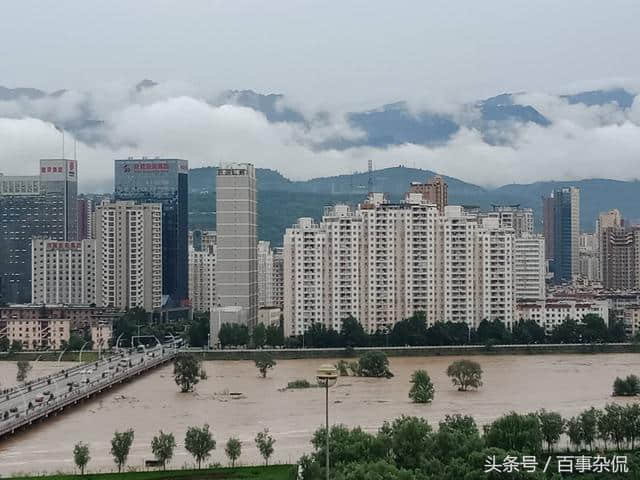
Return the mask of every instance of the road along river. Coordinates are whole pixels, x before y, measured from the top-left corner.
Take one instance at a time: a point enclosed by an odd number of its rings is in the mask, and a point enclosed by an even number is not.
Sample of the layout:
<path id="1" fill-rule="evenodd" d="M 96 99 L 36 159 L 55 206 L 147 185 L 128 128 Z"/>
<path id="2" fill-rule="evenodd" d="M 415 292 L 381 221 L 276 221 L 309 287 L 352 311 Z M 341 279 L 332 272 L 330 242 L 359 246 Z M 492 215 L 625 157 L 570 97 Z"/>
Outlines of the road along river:
<path id="1" fill-rule="evenodd" d="M 109 453 L 110 441 L 115 430 L 134 429 L 135 437 L 128 465 L 141 469 L 145 459 L 153 459 L 150 447 L 151 438 L 160 430 L 174 433 L 178 446 L 171 467 L 192 466 L 194 461 L 182 447 L 187 426 L 209 423 L 218 444 L 210 461 L 225 464 L 224 444 L 230 436 L 238 436 L 244 445 L 240 463 L 256 463 L 260 461 L 253 439 L 258 431 L 268 427 L 276 440 L 273 460 L 277 462 L 294 462 L 311 448 L 309 441 L 314 430 L 324 422 L 324 392 L 317 388 L 280 391 L 290 380 L 306 378 L 312 382 L 318 365 L 336 361 L 308 360 L 281 360 L 265 379 L 261 379 L 252 361 L 217 361 L 203 363 L 209 377 L 197 384 L 195 393 L 181 394 L 172 378 L 172 366 L 163 367 L 18 434 L 0 441 L 0 474 L 73 471 L 72 449 L 76 441 L 88 442 L 91 450 L 90 472 L 113 470 L 114 465 Z M 634 373 L 640 375 L 640 354 L 473 356 L 484 368 L 484 386 L 476 392 L 457 392 L 445 374 L 446 367 L 458 357 L 396 357 L 390 359 L 390 367 L 395 376 L 390 380 L 342 377 L 330 393 L 330 421 L 375 430 L 384 422 L 403 414 L 424 416 L 434 425 L 447 414 L 462 413 L 473 415 L 478 423 L 484 424 L 509 411 L 527 412 L 545 408 L 570 416 L 590 406 L 601 407 L 614 400 L 610 395 L 614 378 Z M 408 400 L 409 380 L 412 372 L 419 368 L 427 369 L 437 390 L 431 405 L 414 405 Z M 15 383 L 16 365 L 12 362 L 0 362 L 0 385 L 7 386 Z M 54 371 L 57 365 L 38 361 L 29 377 L 34 378 Z M 622 404 L 634 400 L 614 399 Z"/>

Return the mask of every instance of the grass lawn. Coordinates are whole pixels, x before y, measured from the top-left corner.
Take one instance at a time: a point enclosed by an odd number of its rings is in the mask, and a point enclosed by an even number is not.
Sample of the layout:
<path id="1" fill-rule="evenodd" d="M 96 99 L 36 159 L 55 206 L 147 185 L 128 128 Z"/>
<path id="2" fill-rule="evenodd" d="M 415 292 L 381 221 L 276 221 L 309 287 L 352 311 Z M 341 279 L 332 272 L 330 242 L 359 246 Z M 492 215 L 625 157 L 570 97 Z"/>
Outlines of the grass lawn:
<path id="1" fill-rule="evenodd" d="M 296 467 L 292 465 L 273 465 L 271 466 L 261 466 L 226 468 L 220 468 L 193 470 L 176 470 L 135 472 L 87 474 L 83 476 L 77 475 L 59 475 L 28 477 L 10 477 L 15 479 L 62 480 L 117 480 L 121 479 L 132 480 L 154 480 L 169 479 L 198 480 L 214 479 L 227 480 L 250 480 L 254 479 L 265 480 L 296 480 Z"/>

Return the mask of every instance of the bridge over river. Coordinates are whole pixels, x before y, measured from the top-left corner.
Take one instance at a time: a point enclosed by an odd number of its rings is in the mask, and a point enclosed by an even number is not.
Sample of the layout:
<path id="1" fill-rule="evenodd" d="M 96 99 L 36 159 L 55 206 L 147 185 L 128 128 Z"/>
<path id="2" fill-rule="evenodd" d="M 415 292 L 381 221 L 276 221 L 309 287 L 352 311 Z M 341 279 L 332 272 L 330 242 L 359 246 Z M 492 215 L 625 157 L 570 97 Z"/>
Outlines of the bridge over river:
<path id="1" fill-rule="evenodd" d="M 65 369 L 4 393 L 0 398 L 0 437 L 12 434 L 19 429 L 27 427 L 37 421 L 46 419 L 53 415 L 90 397 L 168 362 L 174 358 L 178 350 L 173 343 L 163 345 L 159 344 L 153 347 L 125 350 L 98 361 Z"/>

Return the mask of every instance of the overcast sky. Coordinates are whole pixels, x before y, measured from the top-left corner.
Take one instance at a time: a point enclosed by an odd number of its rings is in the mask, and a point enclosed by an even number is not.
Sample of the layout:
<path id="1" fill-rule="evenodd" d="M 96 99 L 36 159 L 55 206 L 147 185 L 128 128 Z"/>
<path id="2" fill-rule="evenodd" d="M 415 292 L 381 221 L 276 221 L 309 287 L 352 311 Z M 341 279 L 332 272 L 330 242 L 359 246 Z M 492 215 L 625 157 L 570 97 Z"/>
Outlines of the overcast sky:
<path id="1" fill-rule="evenodd" d="M 429 0 L 393 1 L 223 0 L 111 0 L 103 2 L 80 0 L 4 0 L 0 12 L 0 84 L 7 86 L 32 86 L 51 90 L 63 88 L 86 89 L 103 82 L 136 82 L 145 77 L 160 81 L 185 81 L 206 89 L 251 88 L 263 92 L 282 92 L 296 98 L 320 102 L 351 104 L 436 96 L 474 98 L 504 91 L 554 91 L 615 78 L 636 78 L 640 76 L 637 47 L 640 43 L 640 3 L 636 0 L 526 0 Z"/>
<path id="2" fill-rule="evenodd" d="M 7 174 L 37 173 L 37 159 L 60 155 L 60 136 L 52 125 L 81 119 L 89 104 L 91 117 L 105 121 L 98 141 L 79 142 L 81 189 L 112 189 L 113 158 L 131 156 L 169 156 L 189 159 L 191 167 L 234 161 L 251 161 L 259 167 L 275 168 L 293 180 L 365 170 L 369 158 L 379 168 L 403 164 L 432 170 L 486 186 L 554 179 L 606 178 L 629 179 L 640 177 L 640 97 L 624 112 L 613 105 L 597 106 L 571 105 L 556 94 L 610 86 L 625 86 L 635 93 L 640 90 L 640 62 L 638 58 L 640 6 L 639 0 L 502 0 L 320 1 L 298 0 L 111 0 L 102 2 L 82 0 L 3 0 L 0 4 L 0 86 L 74 90 L 57 98 L 0 102 L 0 172 Z M 504 145 L 489 145 L 473 125 L 466 124 L 446 144 L 435 147 L 408 144 L 382 148 L 365 147 L 319 151 L 311 146 L 327 139 L 356 137 L 365 133 L 353 130 L 343 113 L 406 99 L 414 112 L 423 108 L 455 115 L 467 112 L 465 103 L 505 92 L 525 92 L 520 102 L 533 106 L 552 123 L 547 127 L 525 122 L 503 132 L 512 140 Z M 269 123 L 261 113 L 232 105 L 215 106 L 205 102 L 223 89 L 252 89 L 261 93 L 281 93 L 311 120 L 319 109 L 329 111 L 331 122 L 314 121 L 307 125 Z M 137 95 L 131 87 L 146 77 L 161 84 Z M 67 153 L 73 144 L 69 133 Z"/>

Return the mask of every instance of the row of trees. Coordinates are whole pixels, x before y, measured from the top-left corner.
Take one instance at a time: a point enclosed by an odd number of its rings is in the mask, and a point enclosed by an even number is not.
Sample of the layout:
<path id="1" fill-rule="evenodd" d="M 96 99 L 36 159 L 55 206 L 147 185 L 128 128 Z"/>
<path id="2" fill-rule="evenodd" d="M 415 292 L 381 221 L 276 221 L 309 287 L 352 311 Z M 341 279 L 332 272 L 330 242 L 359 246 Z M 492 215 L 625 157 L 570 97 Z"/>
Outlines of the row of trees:
<path id="1" fill-rule="evenodd" d="M 217 444 L 208 425 L 200 427 L 191 426 L 187 430 L 184 441 L 184 447 L 193 456 L 199 470 L 203 462 L 210 457 Z M 111 441 L 111 454 L 119 473 L 126 464 L 134 438 L 134 431 L 130 429 L 123 432 L 116 431 Z M 176 441 L 173 433 L 166 433 L 160 430 L 159 434 L 153 437 L 151 444 L 151 450 L 154 456 L 164 469 L 169 461 L 173 458 L 176 445 Z M 257 434 L 254 440 L 257 448 L 267 464 L 274 451 L 275 439 L 269 434 L 269 430 L 265 429 Z M 89 447 L 86 443 L 80 442 L 74 446 L 73 454 L 74 462 L 83 475 L 90 460 L 90 452 Z M 242 452 L 242 442 L 236 437 L 230 437 L 226 443 L 224 450 L 230 464 L 234 467 Z"/>
<path id="2" fill-rule="evenodd" d="M 617 321 L 608 327 L 601 317 L 593 314 L 585 315 L 581 321 L 567 319 L 547 334 L 545 329 L 532 320 L 519 320 L 510 331 L 503 322 L 497 319 L 492 321 L 484 320 L 479 324 L 477 329 L 469 329 L 466 323 L 438 322 L 429 327 L 424 312 L 418 312 L 409 318 L 399 321 L 389 331 L 378 331 L 371 335 L 367 334 L 355 318 L 349 317 L 343 321 L 342 330 L 338 332 L 319 323 L 313 324 L 306 332 L 304 336 L 288 338 L 284 345 L 289 347 L 298 346 L 326 348 L 358 347 L 363 346 L 417 346 L 430 345 L 439 346 L 477 344 L 517 344 L 622 342 L 627 340 L 623 324 Z"/>
<path id="3" fill-rule="evenodd" d="M 590 409 L 571 419 L 564 419 L 559 413 L 542 410 L 526 414 L 510 413 L 479 429 L 474 419 L 466 415 L 447 415 L 436 430 L 422 417 L 403 416 L 385 424 L 375 433 L 369 433 L 359 427 L 349 428 L 343 425 L 332 426 L 329 432 L 331 449 L 330 456 L 332 477 L 340 480 L 391 479 L 414 480 L 458 480 L 464 478 L 533 478 L 547 478 L 541 471 L 546 459 L 538 458 L 540 464 L 537 473 L 485 474 L 486 460 L 491 457 L 502 459 L 508 456 L 520 458 L 557 450 L 563 433 L 567 433 L 570 448 L 574 454 L 599 447 L 620 449 L 626 447 L 633 449 L 640 434 L 640 408 L 636 406 L 607 405 L 604 410 Z M 300 459 L 303 480 L 319 480 L 325 477 L 326 429 L 321 427 L 314 433 L 312 443 L 314 451 Z M 586 474 L 579 474 L 580 479 L 620 478 L 615 474 L 599 473 L 593 476 Z M 632 453 L 629 463 L 635 466 L 640 459 L 640 455 Z"/>

